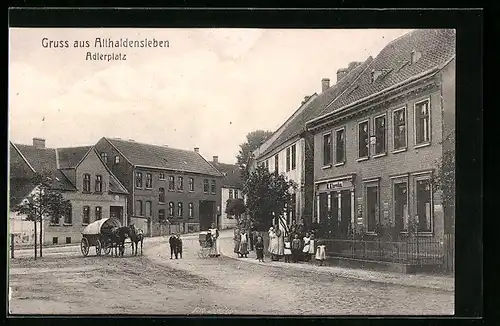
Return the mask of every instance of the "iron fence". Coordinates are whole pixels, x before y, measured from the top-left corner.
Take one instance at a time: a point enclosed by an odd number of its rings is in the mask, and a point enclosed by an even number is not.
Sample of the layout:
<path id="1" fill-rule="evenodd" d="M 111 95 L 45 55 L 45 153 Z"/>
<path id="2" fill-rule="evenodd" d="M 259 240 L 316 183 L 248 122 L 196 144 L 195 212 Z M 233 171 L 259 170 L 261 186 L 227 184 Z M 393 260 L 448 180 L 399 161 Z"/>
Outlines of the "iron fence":
<path id="1" fill-rule="evenodd" d="M 402 241 L 391 241 L 375 240 L 369 241 L 353 239 L 323 239 L 322 241 L 326 246 L 326 251 L 329 256 L 386 262 L 416 265 L 442 265 L 446 263 L 450 256 L 449 251 L 444 241 L 438 240 L 431 238 L 416 238 Z"/>

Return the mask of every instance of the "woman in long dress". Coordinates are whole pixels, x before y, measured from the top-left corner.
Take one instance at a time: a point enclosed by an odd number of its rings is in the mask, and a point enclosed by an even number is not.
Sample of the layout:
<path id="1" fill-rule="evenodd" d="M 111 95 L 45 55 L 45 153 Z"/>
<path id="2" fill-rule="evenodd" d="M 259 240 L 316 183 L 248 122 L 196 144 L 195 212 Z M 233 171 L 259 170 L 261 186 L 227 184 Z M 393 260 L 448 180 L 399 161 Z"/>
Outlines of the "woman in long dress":
<path id="1" fill-rule="evenodd" d="M 240 257 L 248 258 L 248 243 L 249 242 L 248 235 L 245 230 L 242 230 L 240 236 L 240 242 L 239 253 Z"/>
<path id="2" fill-rule="evenodd" d="M 218 236 L 219 238 L 219 232 L 218 230 L 212 222 L 211 228 L 209 229 L 210 233 L 211 233 L 213 246 L 212 247 L 212 256 L 219 257 L 220 255 L 220 250 Z"/>
<path id="3" fill-rule="evenodd" d="M 276 260 L 276 256 L 278 253 L 278 242 L 276 233 L 273 226 L 269 230 L 269 245 L 268 250 L 271 256 L 271 260 Z"/>
<path id="4" fill-rule="evenodd" d="M 239 251 L 241 238 L 240 236 L 240 232 L 238 228 L 235 228 L 234 235 L 234 239 L 233 237 L 234 243 L 234 253 L 238 254 L 238 257 L 240 257 L 240 255 Z"/>
<path id="5" fill-rule="evenodd" d="M 278 256 L 277 258 L 279 261 L 284 254 L 284 232 L 280 230 L 277 228 L 276 234 L 277 236 L 277 245 L 278 249 L 277 256 Z"/>
<path id="6" fill-rule="evenodd" d="M 302 250 L 305 262 L 306 261 L 308 261 L 310 257 L 309 255 L 310 247 L 310 240 L 309 233 L 306 232 L 305 236 L 303 238 L 303 250 Z"/>

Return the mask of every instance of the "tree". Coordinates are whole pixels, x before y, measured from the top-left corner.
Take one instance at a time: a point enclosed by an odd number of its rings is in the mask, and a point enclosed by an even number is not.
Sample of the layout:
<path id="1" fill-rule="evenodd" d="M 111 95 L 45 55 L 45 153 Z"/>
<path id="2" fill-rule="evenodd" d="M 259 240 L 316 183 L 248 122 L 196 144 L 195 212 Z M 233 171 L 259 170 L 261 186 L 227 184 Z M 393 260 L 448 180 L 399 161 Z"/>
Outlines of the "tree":
<path id="1" fill-rule="evenodd" d="M 239 198 L 235 199 L 228 199 L 226 203 L 226 212 L 227 214 L 235 216 L 237 221 L 238 226 L 241 228 L 249 229 L 250 227 L 249 222 L 245 215 L 244 215 L 246 211 L 246 207 L 244 202 L 242 198 Z"/>
<path id="2" fill-rule="evenodd" d="M 240 169 L 241 174 L 244 181 L 248 176 L 248 165 L 249 161 L 252 157 L 252 152 L 259 148 L 274 132 L 261 130 L 257 130 L 252 132 L 246 135 L 247 141 L 240 145 L 240 150 L 237 156 L 237 164 Z"/>
<path id="3" fill-rule="evenodd" d="M 26 220 L 34 222 L 35 230 L 34 238 L 35 258 L 36 260 L 36 254 L 37 230 L 36 225 L 38 221 L 40 224 L 40 257 L 42 257 L 42 239 L 43 231 L 42 227 L 44 219 L 48 217 L 57 222 L 58 223 L 60 218 L 70 213 L 71 207 L 69 200 L 65 200 L 61 192 L 58 190 L 52 187 L 53 181 L 51 175 L 36 173 L 30 180 L 32 184 L 36 187 L 36 191 L 31 194 L 21 203 L 17 205 L 12 210 L 20 215 L 24 215 Z"/>
<path id="4" fill-rule="evenodd" d="M 285 176 L 275 173 L 270 173 L 264 166 L 258 166 L 256 170 L 250 173 L 243 187 L 243 192 L 247 198 L 247 210 L 251 219 L 258 231 L 266 231 L 273 223 L 273 218 L 283 216 L 286 205 L 291 201 L 291 192 L 297 189 L 297 184 L 293 181 L 287 180 Z"/>
<path id="5" fill-rule="evenodd" d="M 433 191 L 441 190 L 441 195 L 445 221 L 445 233 L 452 233 L 455 207 L 455 151 L 445 151 L 439 161 L 438 159 L 436 172 L 433 177 Z"/>

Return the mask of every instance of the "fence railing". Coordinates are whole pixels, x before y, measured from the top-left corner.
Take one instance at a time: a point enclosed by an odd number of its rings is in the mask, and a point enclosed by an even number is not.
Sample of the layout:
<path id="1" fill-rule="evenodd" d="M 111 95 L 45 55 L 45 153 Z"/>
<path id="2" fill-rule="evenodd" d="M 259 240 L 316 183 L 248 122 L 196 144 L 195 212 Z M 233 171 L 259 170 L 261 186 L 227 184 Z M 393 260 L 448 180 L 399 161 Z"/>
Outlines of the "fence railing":
<path id="1" fill-rule="evenodd" d="M 392 241 L 374 240 L 370 241 L 351 239 L 321 239 L 326 246 L 327 254 L 330 256 L 387 262 L 417 265 L 443 265 L 446 261 L 451 256 L 445 252 L 446 247 L 444 241 L 428 238 L 420 238 L 416 239 L 410 239 L 403 241 Z"/>

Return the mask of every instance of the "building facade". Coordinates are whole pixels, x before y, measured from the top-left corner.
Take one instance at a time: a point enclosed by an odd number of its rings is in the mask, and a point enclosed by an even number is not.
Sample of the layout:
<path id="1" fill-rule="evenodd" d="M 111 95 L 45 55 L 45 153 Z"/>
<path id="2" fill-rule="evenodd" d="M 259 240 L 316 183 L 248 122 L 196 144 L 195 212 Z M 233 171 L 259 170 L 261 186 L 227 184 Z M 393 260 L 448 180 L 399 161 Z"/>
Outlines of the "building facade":
<path id="1" fill-rule="evenodd" d="M 15 205 L 20 203 L 31 194 L 37 191 L 37 186 L 31 183 L 30 179 L 37 173 L 48 175 L 51 180 L 52 187 L 63 194 L 64 199 L 69 200 L 71 205 L 71 212 L 62 217 L 50 216 L 45 217 L 43 232 L 43 243 L 48 244 L 59 244 L 81 242 L 81 232 L 86 225 L 105 217 L 113 217 L 119 219 L 126 226 L 127 191 L 124 187 L 100 159 L 94 147 L 90 146 L 69 148 L 46 148 L 44 139 L 34 139 L 33 145 L 10 144 L 10 163 L 11 167 L 9 191 L 11 198 L 11 208 Z M 11 232 L 19 240 L 18 244 L 28 244 L 33 243 L 33 223 L 25 221 L 25 217 L 11 211 Z"/>
<path id="2" fill-rule="evenodd" d="M 221 195 L 221 203 L 222 207 L 219 225 L 220 229 L 230 229 L 236 227 L 237 221 L 235 216 L 227 213 L 226 210 L 228 200 L 233 199 L 244 199 L 242 181 L 240 171 L 238 166 L 234 164 L 227 164 L 219 162 L 218 156 L 213 156 L 213 159 L 210 163 L 224 176 L 222 180 Z"/>
<path id="3" fill-rule="evenodd" d="M 212 223 L 218 224 L 221 211 L 221 196 L 222 174 L 201 156 L 197 147 L 192 151 L 171 148 L 166 146 L 160 146 L 140 143 L 136 141 L 102 137 L 95 145 L 102 159 L 110 169 L 124 185 L 129 192 L 128 207 L 128 216 L 129 222 L 134 223 L 144 230 L 149 236 L 156 236 L 172 232 L 193 232 L 208 229 Z"/>
<path id="4" fill-rule="evenodd" d="M 327 221 L 334 235 L 347 236 L 353 228 L 361 229 L 368 234 L 374 234 L 380 225 L 391 226 L 405 234 L 410 228 L 422 236 L 442 238 L 444 231 L 444 217 L 440 191 L 434 189 L 433 180 L 438 162 L 446 149 L 446 140 L 454 133 L 455 91 L 455 32 L 450 30 L 418 30 L 405 35 L 386 46 L 349 90 L 328 108 L 329 112 L 308 122 L 307 127 L 314 135 L 315 219 L 321 223 Z"/>
<path id="5" fill-rule="evenodd" d="M 329 105 L 348 88 L 351 83 L 356 79 L 367 66 L 371 59 L 370 57 L 365 63 L 352 62 L 347 69 L 337 73 L 337 83 L 331 86 L 328 77 L 321 80 L 321 92 L 305 98 L 298 109 L 276 132 L 272 137 L 268 140 L 254 153 L 255 159 L 255 164 L 266 166 L 270 172 L 276 172 L 285 175 L 289 180 L 293 180 L 297 185 L 297 189 L 293 192 L 291 201 L 288 206 L 284 217 L 279 220 L 279 226 L 286 232 L 292 222 L 308 226 L 313 222 L 314 172 L 314 135 L 305 129 L 305 125 L 307 121 L 321 114 L 325 109 Z"/>

